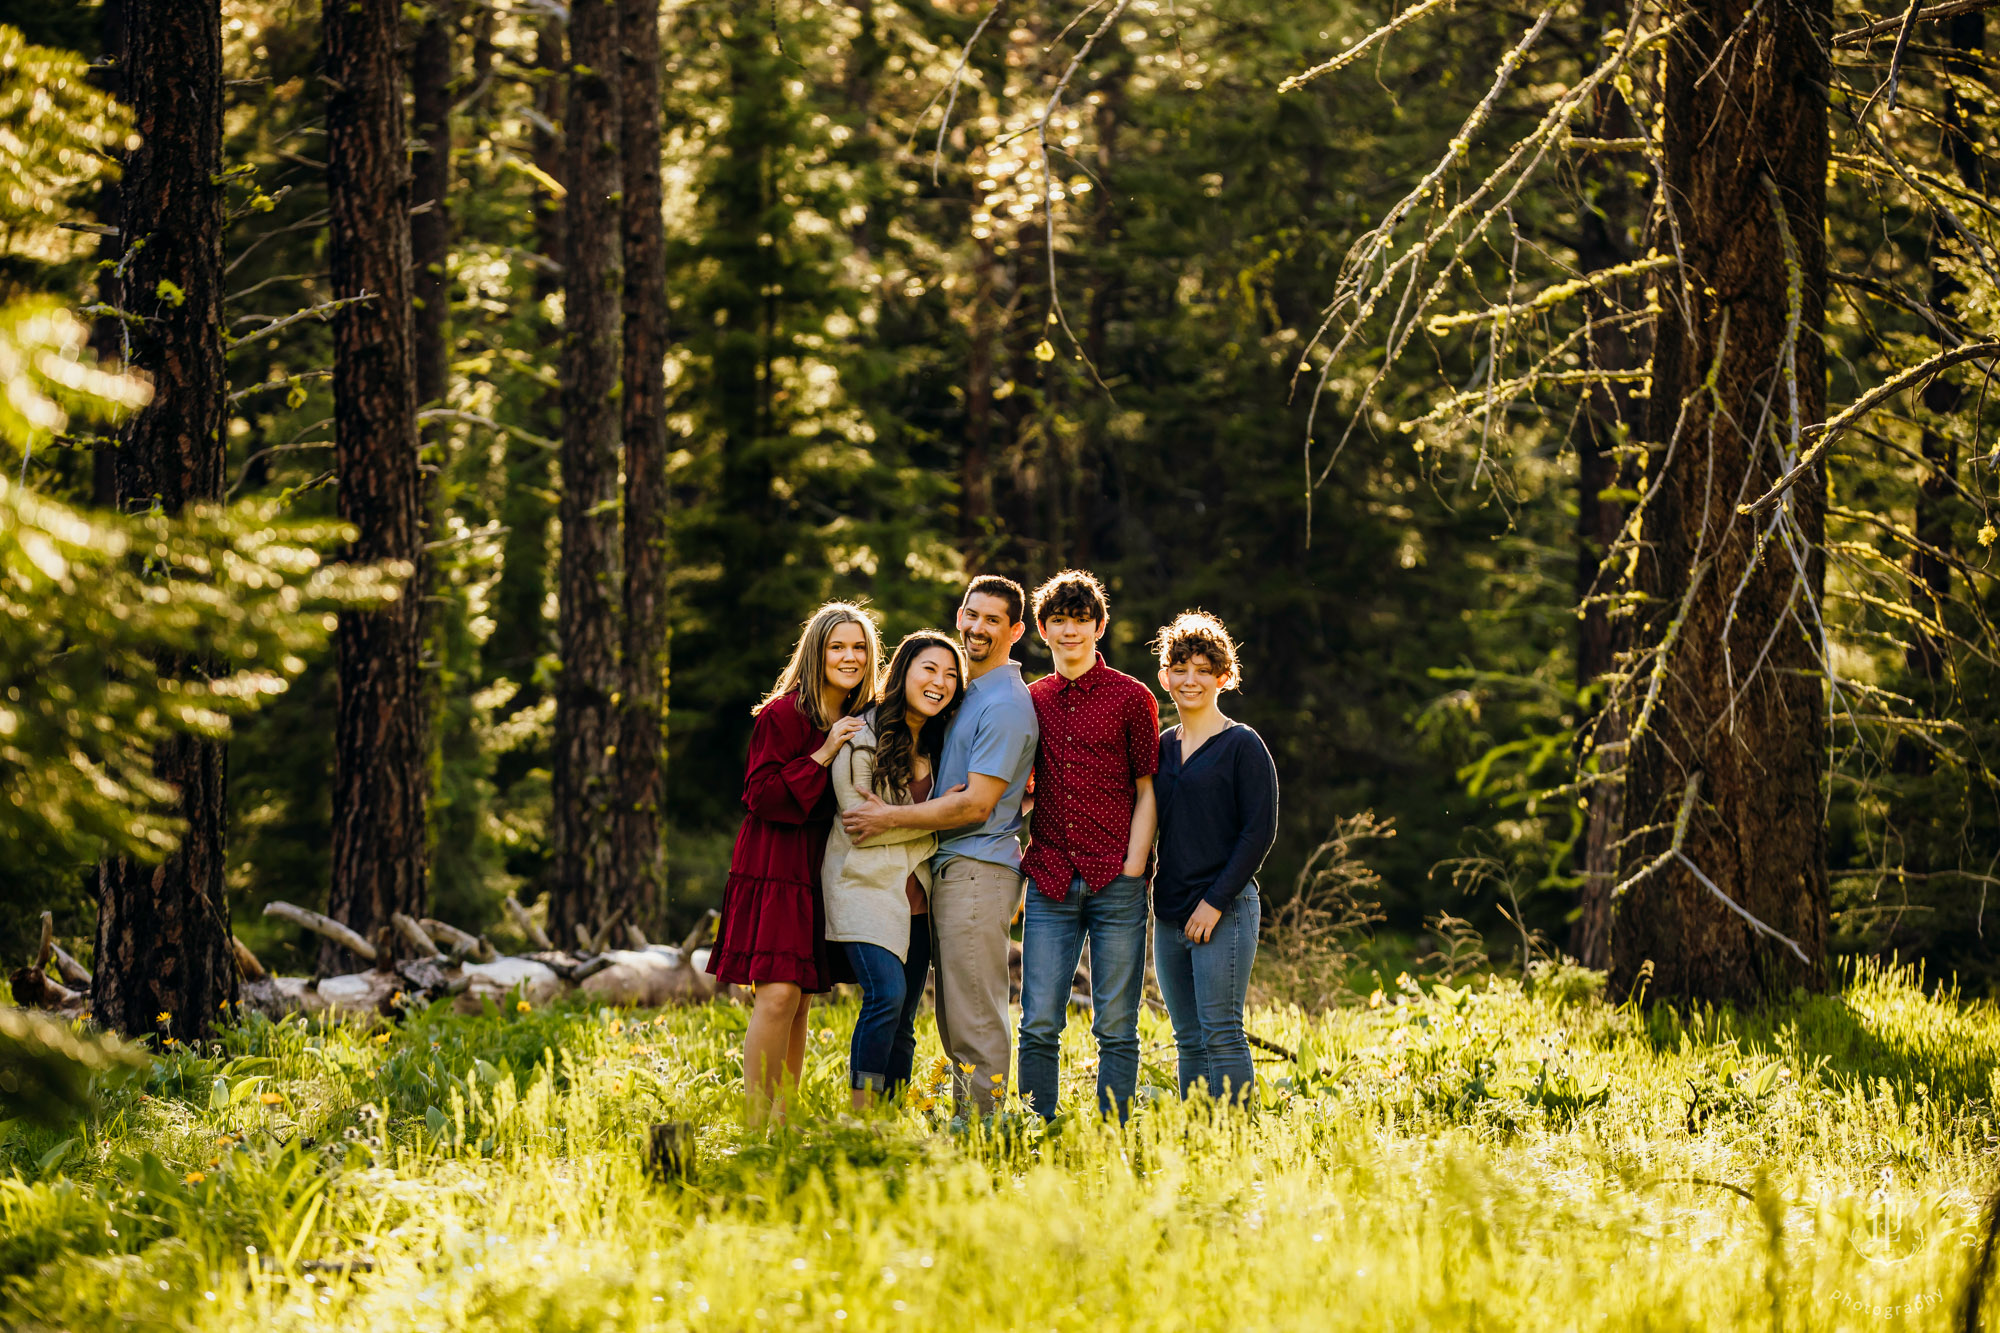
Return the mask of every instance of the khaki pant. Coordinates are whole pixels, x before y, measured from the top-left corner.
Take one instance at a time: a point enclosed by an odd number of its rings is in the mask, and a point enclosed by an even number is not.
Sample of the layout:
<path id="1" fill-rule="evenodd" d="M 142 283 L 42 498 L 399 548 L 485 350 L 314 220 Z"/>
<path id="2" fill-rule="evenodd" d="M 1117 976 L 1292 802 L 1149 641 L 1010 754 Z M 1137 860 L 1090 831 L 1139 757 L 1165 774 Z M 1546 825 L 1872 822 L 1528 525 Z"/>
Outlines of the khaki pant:
<path id="1" fill-rule="evenodd" d="M 936 971 L 936 1018 L 942 1048 L 952 1067 L 955 1109 L 965 1112 L 969 1097 L 981 1115 L 991 1113 L 1010 1071 L 1008 934 L 1024 880 L 1016 868 L 955 856 L 935 876 L 930 914 Z"/>

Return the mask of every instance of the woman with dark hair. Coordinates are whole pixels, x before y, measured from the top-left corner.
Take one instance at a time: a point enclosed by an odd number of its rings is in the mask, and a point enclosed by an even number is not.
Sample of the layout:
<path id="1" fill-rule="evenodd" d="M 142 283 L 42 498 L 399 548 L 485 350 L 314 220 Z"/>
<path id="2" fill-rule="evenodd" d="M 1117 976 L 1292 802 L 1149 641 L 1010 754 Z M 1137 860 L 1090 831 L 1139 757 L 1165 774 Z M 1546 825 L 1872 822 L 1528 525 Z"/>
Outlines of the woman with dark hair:
<path id="1" fill-rule="evenodd" d="M 1255 1079 L 1242 1018 L 1261 920 L 1255 876 L 1275 839 L 1278 793 L 1276 771 L 1267 748 L 1254 730 L 1223 715 L 1218 697 L 1241 681 L 1235 643 L 1221 622 L 1202 611 L 1179 615 L 1157 638 L 1160 685 L 1179 710 L 1179 724 L 1162 732 L 1155 783 L 1158 813 L 1158 866 L 1154 887 L 1154 954 L 1157 979 L 1174 1028 L 1183 1096 L 1204 1085 L 1209 1095 L 1247 1102 Z"/>
<path id="2" fill-rule="evenodd" d="M 914 1020 L 932 955 L 927 901 L 937 834 L 919 829 L 896 828 L 855 842 L 837 820 L 826 847 L 822 873 L 828 940 L 841 944 L 863 993 L 851 1043 L 851 1086 L 854 1109 L 865 1109 L 877 1096 L 894 1094 L 909 1082 L 914 1052 Z M 832 769 L 835 800 L 842 812 L 860 806 L 872 796 L 890 805 L 915 804 L 930 797 L 945 730 L 959 707 L 968 666 L 958 643 L 941 632 L 923 629 L 904 638 L 891 659 L 881 697 Z"/>
<path id="3" fill-rule="evenodd" d="M 746 814 L 734 847 L 723 899 L 719 936 L 707 968 L 723 982 L 754 985 L 755 995 L 744 1046 L 745 1087 L 750 1123 L 785 1122 L 785 1087 L 800 1077 L 808 1032 L 809 995 L 828 991 L 839 976 L 825 939 L 825 916 L 819 873 L 834 811 L 827 766 L 863 725 L 859 714 L 874 702 L 880 649 L 874 621 L 853 604 L 833 602 L 822 606 L 806 624 L 785 669 L 755 711 L 743 796 Z"/>

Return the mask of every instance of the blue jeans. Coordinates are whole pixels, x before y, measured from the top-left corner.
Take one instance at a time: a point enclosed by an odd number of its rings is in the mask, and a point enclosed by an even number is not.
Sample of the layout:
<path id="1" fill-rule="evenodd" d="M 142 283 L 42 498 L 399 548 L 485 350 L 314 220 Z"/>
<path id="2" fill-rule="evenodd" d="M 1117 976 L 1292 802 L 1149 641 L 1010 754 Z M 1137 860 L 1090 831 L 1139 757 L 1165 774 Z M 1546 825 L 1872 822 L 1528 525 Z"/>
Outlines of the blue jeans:
<path id="1" fill-rule="evenodd" d="M 1023 937 L 1022 1014 L 1019 1031 L 1019 1089 L 1046 1120 L 1057 1113 L 1060 1039 L 1065 1027 L 1073 977 L 1086 936 L 1091 946 L 1090 984 L 1094 1011 L 1092 1025 L 1099 1056 L 1097 1085 L 1099 1112 L 1114 1111 L 1123 1119 L 1136 1090 L 1139 1050 L 1137 1018 L 1143 992 L 1148 894 L 1144 879 L 1120 874 L 1099 892 L 1091 893 L 1080 877 L 1074 880 L 1064 901 L 1058 904 L 1031 887 L 1027 893 Z"/>
<path id="2" fill-rule="evenodd" d="M 1206 944 L 1189 942 L 1182 930 L 1163 920 L 1156 922 L 1153 947 L 1157 981 L 1173 1025 L 1178 1055 L 1179 1080 L 1184 1097 L 1204 1080 L 1209 1094 L 1247 1102 L 1254 1089 L 1255 1075 L 1242 1020 L 1251 970 L 1256 951 L 1261 909 L 1256 886 L 1251 883 L 1222 914 Z"/>
<path id="3" fill-rule="evenodd" d="M 869 943 L 844 942 L 844 948 L 862 989 L 861 1011 L 856 1020 L 850 1048 L 851 1087 L 894 1094 L 910 1082 L 915 1045 L 914 1024 L 932 956 L 928 917 L 913 917 L 907 960 L 899 961 L 889 949 Z"/>

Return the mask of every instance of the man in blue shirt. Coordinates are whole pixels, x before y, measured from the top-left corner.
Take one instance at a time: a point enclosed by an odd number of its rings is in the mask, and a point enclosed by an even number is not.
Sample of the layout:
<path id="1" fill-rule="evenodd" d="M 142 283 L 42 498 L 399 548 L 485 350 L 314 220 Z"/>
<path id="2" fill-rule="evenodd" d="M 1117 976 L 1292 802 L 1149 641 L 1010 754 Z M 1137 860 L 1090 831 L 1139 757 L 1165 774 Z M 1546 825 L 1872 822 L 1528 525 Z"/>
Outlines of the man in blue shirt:
<path id="1" fill-rule="evenodd" d="M 955 1107 L 989 1114 L 1004 1091 L 1010 1060 L 1008 943 L 1012 917 L 1021 894 L 1021 807 L 1040 736 L 1035 708 L 1011 649 L 1024 633 L 1025 594 L 1018 583 L 987 574 L 971 581 L 956 620 L 971 671 L 965 698 L 945 738 L 932 800 L 912 805 L 890 805 L 872 798 L 841 816 L 848 833 L 857 840 L 895 828 L 928 829 L 943 834 L 935 860 L 930 918 L 937 972 L 936 1013 L 941 1045 L 952 1066 Z"/>

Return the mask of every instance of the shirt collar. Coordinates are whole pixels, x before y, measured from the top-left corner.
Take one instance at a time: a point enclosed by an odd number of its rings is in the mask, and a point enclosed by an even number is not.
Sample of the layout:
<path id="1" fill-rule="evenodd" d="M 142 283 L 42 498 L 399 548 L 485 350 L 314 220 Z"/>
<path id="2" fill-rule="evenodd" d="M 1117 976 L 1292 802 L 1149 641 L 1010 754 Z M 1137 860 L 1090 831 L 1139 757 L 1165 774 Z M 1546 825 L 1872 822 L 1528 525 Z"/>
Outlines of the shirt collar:
<path id="1" fill-rule="evenodd" d="M 1109 678 L 1110 670 L 1100 650 L 1095 655 L 1095 662 L 1085 672 L 1073 679 L 1062 676 L 1060 672 L 1052 672 L 1061 683 L 1060 688 L 1066 690 L 1072 688 L 1088 691 L 1103 683 Z"/>
<path id="2" fill-rule="evenodd" d="M 966 688 L 967 695 L 982 688 L 989 682 L 1009 673 L 1018 678 L 1021 672 L 1020 662 L 1011 659 L 970 681 Z"/>

